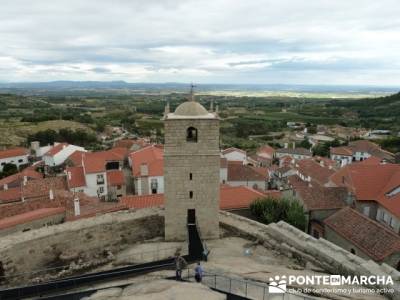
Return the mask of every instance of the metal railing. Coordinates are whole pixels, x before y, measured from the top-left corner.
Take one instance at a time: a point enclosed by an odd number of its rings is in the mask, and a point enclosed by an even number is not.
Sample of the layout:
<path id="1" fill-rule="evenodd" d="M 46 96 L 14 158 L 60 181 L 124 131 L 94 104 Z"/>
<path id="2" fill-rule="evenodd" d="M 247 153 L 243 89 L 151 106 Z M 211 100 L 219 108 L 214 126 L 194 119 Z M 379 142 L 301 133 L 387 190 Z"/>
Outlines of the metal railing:
<path id="1" fill-rule="evenodd" d="M 240 296 L 248 299 L 261 300 L 276 300 L 280 299 L 285 300 L 314 300 L 314 298 L 309 297 L 299 294 L 292 293 L 282 290 L 282 293 L 275 293 L 273 294 L 269 293 L 269 284 L 240 278 L 233 278 L 226 275 L 204 272 L 202 283 L 210 288 L 220 292 Z M 190 281 L 194 281 L 194 271 L 188 269 L 183 275 L 183 279 Z"/>

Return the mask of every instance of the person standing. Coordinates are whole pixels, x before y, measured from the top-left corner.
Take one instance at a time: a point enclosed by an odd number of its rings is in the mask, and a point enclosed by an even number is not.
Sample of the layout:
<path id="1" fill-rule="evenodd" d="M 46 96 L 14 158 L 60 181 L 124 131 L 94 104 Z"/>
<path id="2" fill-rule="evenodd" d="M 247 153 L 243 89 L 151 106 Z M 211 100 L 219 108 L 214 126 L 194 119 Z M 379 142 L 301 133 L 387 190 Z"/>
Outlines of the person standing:
<path id="1" fill-rule="evenodd" d="M 195 268 L 195 278 L 196 282 L 201 282 L 204 274 L 204 270 L 202 266 L 201 265 L 200 260 L 197 264 L 197 266 Z"/>
<path id="2" fill-rule="evenodd" d="M 176 276 L 176 280 L 178 281 L 182 281 L 182 270 L 186 267 L 187 263 L 185 259 L 181 256 L 179 252 L 176 255 L 175 260 Z"/>

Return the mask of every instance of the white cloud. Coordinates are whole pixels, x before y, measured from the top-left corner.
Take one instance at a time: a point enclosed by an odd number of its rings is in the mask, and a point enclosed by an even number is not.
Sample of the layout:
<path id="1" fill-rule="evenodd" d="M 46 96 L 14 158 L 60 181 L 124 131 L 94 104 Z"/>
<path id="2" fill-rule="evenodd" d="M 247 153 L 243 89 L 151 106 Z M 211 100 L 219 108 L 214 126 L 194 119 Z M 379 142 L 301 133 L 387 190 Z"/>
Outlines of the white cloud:
<path id="1" fill-rule="evenodd" d="M 119 0 L 115 1 L 99 0 L 43 0 L 39 1 L 17 0 L 4 0 L 0 12 L 0 81 L 36 81 L 62 79 L 81 80 L 167 81 L 289 83 L 323 83 L 400 85 L 400 7 L 397 0 L 374 1 L 370 0 L 311 0 L 307 1 L 287 0 L 254 0 L 250 1 L 230 0 L 171 0 L 163 1 Z"/>

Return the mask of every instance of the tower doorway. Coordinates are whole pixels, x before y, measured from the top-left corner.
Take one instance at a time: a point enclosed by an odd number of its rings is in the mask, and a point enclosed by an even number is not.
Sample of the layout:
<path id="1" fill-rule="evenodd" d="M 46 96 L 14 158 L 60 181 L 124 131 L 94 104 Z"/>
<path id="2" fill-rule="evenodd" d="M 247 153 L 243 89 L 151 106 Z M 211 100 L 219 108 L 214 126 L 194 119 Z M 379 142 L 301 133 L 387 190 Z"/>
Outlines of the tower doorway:
<path id="1" fill-rule="evenodd" d="M 187 214 L 187 221 L 188 225 L 192 224 L 196 224 L 196 218 L 195 209 L 188 209 Z"/>

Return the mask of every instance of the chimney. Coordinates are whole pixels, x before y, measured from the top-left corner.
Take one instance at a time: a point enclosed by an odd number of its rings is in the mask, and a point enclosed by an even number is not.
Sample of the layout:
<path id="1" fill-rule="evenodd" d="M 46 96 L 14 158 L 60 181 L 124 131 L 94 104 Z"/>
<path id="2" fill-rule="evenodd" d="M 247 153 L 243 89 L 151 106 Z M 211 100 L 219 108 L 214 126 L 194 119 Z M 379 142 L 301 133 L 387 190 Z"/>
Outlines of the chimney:
<path id="1" fill-rule="evenodd" d="M 49 192 L 49 198 L 50 200 L 54 200 L 54 193 L 52 189 L 50 189 Z"/>
<path id="2" fill-rule="evenodd" d="M 5 190 L 8 190 L 8 185 L 6 182 L 3 186 L 4 191 Z"/>
<path id="3" fill-rule="evenodd" d="M 72 178 L 71 172 L 69 171 L 67 172 L 68 176 L 68 180 L 71 180 Z"/>
<path id="4" fill-rule="evenodd" d="M 27 181 L 27 177 L 25 174 L 23 177 L 23 185 L 25 186 L 26 185 L 28 180 Z"/>
<path id="5" fill-rule="evenodd" d="M 148 167 L 147 163 L 142 163 L 140 167 L 140 175 L 143 176 L 148 176 Z"/>
<path id="6" fill-rule="evenodd" d="M 80 214 L 80 201 L 78 196 L 77 195 L 74 199 L 74 214 L 75 216 L 79 216 Z"/>
<path id="7" fill-rule="evenodd" d="M 284 148 L 287 149 L 288 147 L 288 143 L 284 143 Z"/>

